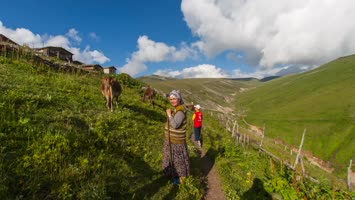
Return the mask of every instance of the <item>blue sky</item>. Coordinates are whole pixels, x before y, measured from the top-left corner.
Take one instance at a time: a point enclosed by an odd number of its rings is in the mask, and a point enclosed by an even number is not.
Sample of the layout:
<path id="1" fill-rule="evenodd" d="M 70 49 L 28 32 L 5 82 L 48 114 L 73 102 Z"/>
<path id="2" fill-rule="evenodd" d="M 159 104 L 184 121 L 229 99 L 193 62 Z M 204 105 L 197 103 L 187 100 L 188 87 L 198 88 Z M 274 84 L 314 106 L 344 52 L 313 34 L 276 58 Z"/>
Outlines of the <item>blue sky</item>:
<path id="1" fill-rule="evenodd" d="M 136 77 L 154 74 L 179 78 L 224 77 L 232 78 L 249 77 L 263 78 L 267 76 L 278 75 L 309 70 L 344 55 L 355 54 L 355 25 L 350 19 L 355 19 L 355 2 L 351 0 L 275 0 L 271 2 L 260 0 L 181 0 L 153 0 L 149 1 L 127 0 L 84 0 L 64 0 L 56 2 L 44 0 L 2 1 L 0 8 L 0 32 L 20 44 L 27 44 L 32 47 L 53 46 L 61 46 L 74 53 L 74 59 L 90 64 L 96 63 L 105 66 L 115 66 L 119 73 L 124 72 Z"/>

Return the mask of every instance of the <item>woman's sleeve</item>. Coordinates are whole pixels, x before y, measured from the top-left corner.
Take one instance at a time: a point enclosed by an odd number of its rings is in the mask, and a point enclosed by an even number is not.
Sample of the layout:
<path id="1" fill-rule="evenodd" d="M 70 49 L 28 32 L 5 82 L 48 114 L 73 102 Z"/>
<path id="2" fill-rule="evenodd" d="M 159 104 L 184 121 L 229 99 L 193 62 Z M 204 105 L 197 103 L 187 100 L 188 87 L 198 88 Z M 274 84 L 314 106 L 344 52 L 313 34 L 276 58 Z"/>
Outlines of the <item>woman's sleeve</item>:
<path id="1" fill-rule="evenodd" d="M 185 114 L 181 111 L 178 111 L 175 115 L 174 117 L 170 117 L 169 119 L 170 121 L 170 125 L 172 128 L 176 128 L 180 127 L 182 123 L 185 118 Z"/>

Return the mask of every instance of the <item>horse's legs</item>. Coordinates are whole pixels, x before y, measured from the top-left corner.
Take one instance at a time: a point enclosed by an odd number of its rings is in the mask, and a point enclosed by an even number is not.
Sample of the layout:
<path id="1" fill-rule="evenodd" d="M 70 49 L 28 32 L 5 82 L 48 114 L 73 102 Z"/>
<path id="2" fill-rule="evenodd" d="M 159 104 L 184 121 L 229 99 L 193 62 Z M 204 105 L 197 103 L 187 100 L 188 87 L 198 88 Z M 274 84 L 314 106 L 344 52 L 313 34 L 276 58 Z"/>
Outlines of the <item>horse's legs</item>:
<path id="1" fill-rule="evenodd" d="M 112 96 L 109 98 L 110 102 L 110 109 L 112 113 L 113 111 L 113 97 Z"/>
<path id="2" fill-rule="evenodd" d="M 109 111 L 110 109 L 110 97 L 106 96 L 105 95 L 106 99 L 106 105 L 108 109 Z"/>
<path id="3" fill-rule="evenodd" d="M 118 100 L 118 96 L 115 96 L 114 98 L 115 100 L 116 107 L 117 109 L 119 104 Z"/>

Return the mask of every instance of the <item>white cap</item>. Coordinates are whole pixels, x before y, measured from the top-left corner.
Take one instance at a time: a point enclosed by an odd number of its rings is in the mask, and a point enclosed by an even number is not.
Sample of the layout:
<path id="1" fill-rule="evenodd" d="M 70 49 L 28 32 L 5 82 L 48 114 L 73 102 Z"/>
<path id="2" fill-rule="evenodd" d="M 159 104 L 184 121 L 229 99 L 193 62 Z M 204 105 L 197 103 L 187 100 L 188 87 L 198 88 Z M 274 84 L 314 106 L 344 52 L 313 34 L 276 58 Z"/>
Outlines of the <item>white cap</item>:
<path id="1" fill-rule="evenodd" d="M 201 109 L 201 106 L 198 104 L 194 106 L 195 108 L 200 109 Z"/>

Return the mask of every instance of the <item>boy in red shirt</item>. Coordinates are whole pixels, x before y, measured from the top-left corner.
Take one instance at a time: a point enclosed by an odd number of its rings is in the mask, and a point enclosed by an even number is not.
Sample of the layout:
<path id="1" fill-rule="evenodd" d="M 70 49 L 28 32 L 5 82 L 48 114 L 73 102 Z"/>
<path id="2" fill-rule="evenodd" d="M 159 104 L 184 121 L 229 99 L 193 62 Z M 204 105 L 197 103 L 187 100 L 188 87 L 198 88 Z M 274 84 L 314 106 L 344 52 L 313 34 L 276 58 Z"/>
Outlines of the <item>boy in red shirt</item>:
<path id="1" fill-rule="evenodd" d="M 197 142 L 198 146 L 201 147 L 201 143 L 200 140 L 201 136 L 201 132 L 203 116 L 202 112 L 200 111 L 201 107 L 198 103 L 197 105 L 194 106 L 195 110 L 195 114 L 194 112 L 192 119 L 194 122 L 194 132 L 195 142 Z"/>

